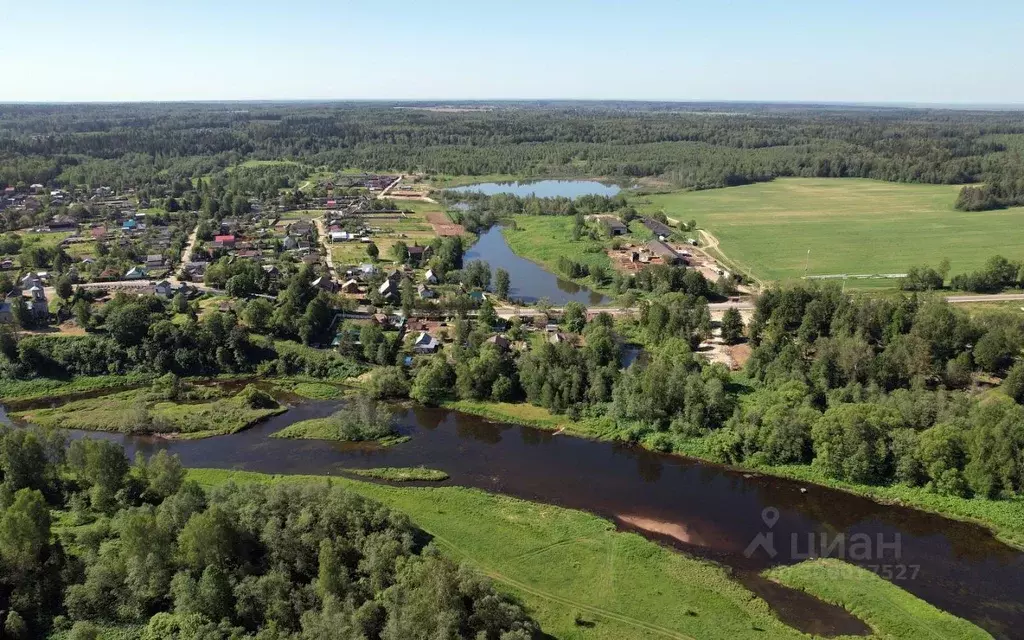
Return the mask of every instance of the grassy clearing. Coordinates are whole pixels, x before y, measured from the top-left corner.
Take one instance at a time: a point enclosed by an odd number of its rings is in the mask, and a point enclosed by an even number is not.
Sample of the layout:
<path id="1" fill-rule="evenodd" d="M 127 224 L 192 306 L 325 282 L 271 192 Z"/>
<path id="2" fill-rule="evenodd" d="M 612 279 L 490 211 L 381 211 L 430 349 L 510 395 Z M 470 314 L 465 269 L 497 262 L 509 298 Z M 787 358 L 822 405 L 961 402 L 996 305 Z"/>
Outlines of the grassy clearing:
<path id="1" fill-rule="evenodd" d="M 449 475 L 443 471 L 421 467 L 382 467 L 367 469 L 345 469 L 347 473 L 365 477 L 396 482 L 421 481 L 443 481 L 448 479 Z"/>
<path id="2" fill-rule="evenodd" d="M 558 268 L 559 258 L 564 257 L 589 266 L 603 266 L 611 273 L 611 262 L 605 251 L 605 243 L 585 238 L 575 242 L 571 239 L 574 220 L 572 216 L 516 216 L 514 219 L 516 228 L 503 227 L 503 233 L 510 248 L 518 255 L 544 266 L 547 270 L 564 278 Z M 601 287 L 595 287 L 589 279 L 584 282 L 591 288 L 601 290 Z"/>
<path id="3" fill-rule="evenodd" d="M 292 424 L 272 434 L 271 437 L 289 439 L 308 439 L 353 442 L 341 436 L 337 421 L 330 417 L 304 420 Z M 376 440 L 363 442 L 385 447 L 400 444 L 410 440 L 410 436 L 392 435 Z"/>
<path id="4" fill-rule="evenodd" d="M 255 409 L 249 406 L 240 397 L 220 398 L 206 402 L 175 403 L 154 398 L 150 389 L 143 388 L 72 401 L 60 406 L 15 412 L 14 416 L 39 426 L 48 427 L 129 433 L 157 433 L 188 438 L 200 438 L 237 432 L 267 417 L 286 411 L 286 407 Z"/>
<path id="5" fill-rule="evenodd" d="M 525 601 L 546 632 L 558 638 L 587 639 L 655 638 L 750 639 L 803 637 L 774 618 L 765 603 L 728 578 L 724 569 L 671 551 L 634 534 L 616 532 L 611 522 L 582 512 L 528 502 L 459 487 L 395 487 L 334 478 L 351 490 L 407 513 L 450 556 L 467 562 Z M 222 470 L 191 470 L 190 477 L 209 487 L 232 479 L 238 482 L 285 482 L 283 477 Z M 293 477 L 291 481 L 322 482 L 326 479 Z"/>
<path id="6" fill-rule="evenodd" d="M 808 592 L 823 600 L 843 607 L 869 624 L 879 637 L 903 640 L 958 639 L 977 639 L 992 638 L 988 633 L 971 623 L 940 610 L 869 571 L 834 559 L 817 559 L 790 566 L 771 569 L 764 575 L 782 584 Z"/>
<path id="7" fill-rule="evenodd" d="M 468 400 L 460 400 L 443 403 L 445 408 L 476 415 L 495 421 L 507 422 L 540 428 L 556 430 L 570 426 L 572 421 L 567 417 L 563 415 L 552 414 L 548 409 L 525 403 L 515 403 Z"/>
<path id="8" fill-rule="evenodd" d="M 26 380 L 0 379 L 0 399 L 6 402 L 22 401 L 49 398 L 58 398 L 66 396 L 103 390 L 122 388 L 151 382 L 155 377 L 149 374 L 134 376 L 109 375 L 101 376 L 79 376 L 68 380 L 45 378 L 37 378 Z"/>
<path id="9" fill-rule="evenodd" d="M 720 239 L 722 252 L 733 262 L 766 280 L 781 281 L 803 277 L 806 264 L 810 274 L 903 273 L 913 264 L 937 264 L 945 256 L 951 260 L 953 274 L 974 270 L 995 253 L 1017 258 L 1024 239 L 1024 208 L 972 213 L 956 212 L 953 207 L 960 186 L 899 184 L 860 179 L 820 179 L 786 178 L 767 183 L 696 192 L 678 192 L 638 197 L 636 204 L 642 212 L 664 210 L 669 217 L 686 220 L 693 219 Z M 847 286 L 896 286 L 896 280 L 872 282 L 849 281 Z"/>
<path id="10" fill-rule="evenodd" d="M 320 400 L 338 400 L 344 397 L 347 391 L 346 387 L 314 380 L 306 380 L 298 378 L 288 378 L 286 379 L 276 379 L 272 381 L 275 388 L 285 392 L 297 395 L 307 399 Z"/>

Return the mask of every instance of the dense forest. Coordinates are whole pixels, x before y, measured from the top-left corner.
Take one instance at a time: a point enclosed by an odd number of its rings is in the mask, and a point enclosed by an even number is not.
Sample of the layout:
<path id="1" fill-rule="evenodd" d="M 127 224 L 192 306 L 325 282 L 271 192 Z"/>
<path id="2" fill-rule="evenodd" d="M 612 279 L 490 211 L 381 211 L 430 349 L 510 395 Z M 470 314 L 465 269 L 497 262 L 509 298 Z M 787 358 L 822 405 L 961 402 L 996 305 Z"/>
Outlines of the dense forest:
<path id="1" fill-rule="evenodd" d="M 10 105 L 0 113 L 0 183 L 85 184 L 143 188 L 158 194 L 194 177 L 216 175 L 247 160 L 293 160 L 310 166 L 460 175 L 600 175 L 628 178 L 655 177 L 675 187 L 702 189 L 744 184 L 782 176 L 875 178 L 880 180 L 955 184 L 984 183 L 964 190 L 957 205 L 972 210 L 1017 204 L 1024 200 L 1024 162 L 1021 151 L 1024 117 L 1020 113 L 883 108 L 848 108 L 772 105 L 679 105 L 643 103 L 502 103 L 474 111 L 440 112 L 384 103 L 229 103 L 221 104 L 73 105 Z M 303 167 L 278 165 L 270 174 L 250 176 L 252 194 L 295 185 Z"/>
<path id="2" fill-rule="evenodd" d="M 15 640 L 43 637 L 51 630 L 73 639 L 98 639 L 101 628 L 129 628 L 132 637 L 159 640 L 170 638 L 241 639 L 331 638 L 360 639 L 463 638 L 477 640 L 523 640 L 540 636 L 538 627 L 517 602 L 495 591 L 486 580 L 440 556 L 425 533 L 415 528 L 405 516 L 330 484 L 225 485 L 209 493 L 188 480 L 177 458 L 163 452 L 131 463 L 119 445 L 104 440 L 75 440 L 68 448 L 58 433 L 3 429 L 0 433 L 0 605 L 4 638 Z"/>

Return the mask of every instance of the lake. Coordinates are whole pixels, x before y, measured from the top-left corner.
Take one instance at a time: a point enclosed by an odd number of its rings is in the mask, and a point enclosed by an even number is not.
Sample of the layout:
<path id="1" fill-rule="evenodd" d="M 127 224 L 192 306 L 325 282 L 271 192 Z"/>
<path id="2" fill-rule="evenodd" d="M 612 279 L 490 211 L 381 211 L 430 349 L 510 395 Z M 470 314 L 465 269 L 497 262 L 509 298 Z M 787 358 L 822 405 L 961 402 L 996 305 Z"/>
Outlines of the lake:
<path id="1" fill-rule="evenodd" d="M 747 473 L 619 443 L 592 441 L 522 426 L 495 422 L 453 411 L 416 406 L 399 414 L 399 429 L 413 439 L 389 448 L 324 441 L 275 439 L 268 435 L 298 420 L 327 416 L 339 407 L 337 402 L 307 401 L 244 432 L 201 440 L 172 440 L 150 437 L 73 432 L 71 437 L 101 437 L 122 443 L 132 458 L 137 450 L 151 455 L 162 448 L 179 455 L 185 465 L 289 474 L 340 474 L 343 468 L 426 466 L 447 471 L 450 483 L 596 513 L 653 540 L 731 567 L 736 578 L 769 602 L 783 620 L 805 631 L 823 634 L 858 633 L 857 621 L 846 613 L 799 592 L 759 579 L 758 572 L 771 564 L 799 562 L 808 534 L 883 536 L 882 557 L 859 563 L 916 566 L 895 583 L 940 608 L 977 623 L 1001 639 L 1019 637 L 1024 618 L 1024 554 L 997 541 L 986 528 L 902 507 L 884 505 L 846 493 L 805 483 Z M 771 532 L 777 556 L 760 549 L 748 558 L 745 550 L 758 536 Z"/>
<path id="2" fill-rule="evenodd" d="M 547 298 L 550 303 L 556 306 L 561 306 L 570 301 L 576 301 L 589 306 L 605 304 L 611 302 L 610 298 L 552 274 L 539 265 L 516 254 L 509 247 L 499 227 L 495 226 L 479 236 L 478 241 L 464 253 L 464 263 L 474 260 L 484 260 L 490 264 L 492 271 L 501 267 L 510 273 L 510 298 L 522 300 L 527 303 L 534 303 L 543 298 Z"/>
<path id="3" fill-rule="evenodd" d="M 619 186 L 612 184 L 607 184 L 593 180 L 541 180 L 529 182 L 491 182 L 468 185 L 449 189 L 456 192 L 479 192 L 489 196 L 497 194 L 507 193 L 522 197 L 533 195 L 544 198 L 563 197 L 573 199 L 586 195 L 614 196 L 622 190 Z"/>

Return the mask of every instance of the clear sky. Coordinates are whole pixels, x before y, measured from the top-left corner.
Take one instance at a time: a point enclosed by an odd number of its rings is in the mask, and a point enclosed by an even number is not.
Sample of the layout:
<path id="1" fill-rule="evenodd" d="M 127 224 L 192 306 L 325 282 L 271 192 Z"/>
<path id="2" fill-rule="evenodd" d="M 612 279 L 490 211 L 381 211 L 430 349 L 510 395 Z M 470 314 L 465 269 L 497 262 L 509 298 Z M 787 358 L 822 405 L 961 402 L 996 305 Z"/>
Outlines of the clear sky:
<path id="1" fill-rule="evenodd" d="M 258 99 L 462 99 L 537 98 L 877 102 L 1024 104 L 1024 1 L 1020 0 L 721 0 L 545 1 L 435 0 L 348 1 L 306 0 L 0 0 L 0 101 L 104 101 Z"/>

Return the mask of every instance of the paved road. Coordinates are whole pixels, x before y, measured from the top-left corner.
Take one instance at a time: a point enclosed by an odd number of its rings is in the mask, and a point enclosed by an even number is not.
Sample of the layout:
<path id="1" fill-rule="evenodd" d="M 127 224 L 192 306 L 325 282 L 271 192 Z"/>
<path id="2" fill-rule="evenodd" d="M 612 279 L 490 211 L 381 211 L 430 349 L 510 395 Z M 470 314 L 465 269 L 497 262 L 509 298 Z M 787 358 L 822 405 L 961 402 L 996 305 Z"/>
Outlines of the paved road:
<path id="1" fill-rule="evenodd" d="M 952 304 L 988 303 L 993 302 L 1024 301 L 1024 293 L 1016 294 L 980 294 L 964 295 L 946 296 L 945 300 Z"/>

